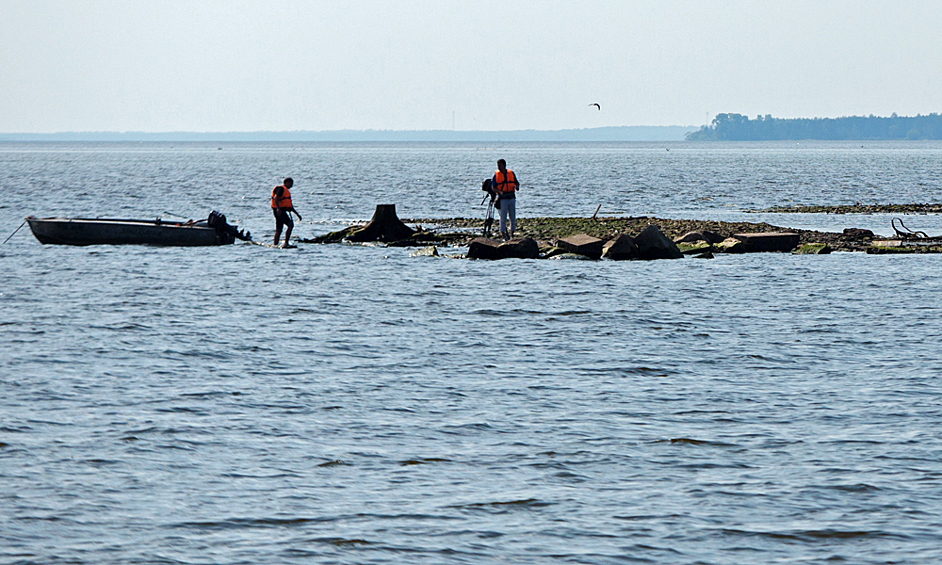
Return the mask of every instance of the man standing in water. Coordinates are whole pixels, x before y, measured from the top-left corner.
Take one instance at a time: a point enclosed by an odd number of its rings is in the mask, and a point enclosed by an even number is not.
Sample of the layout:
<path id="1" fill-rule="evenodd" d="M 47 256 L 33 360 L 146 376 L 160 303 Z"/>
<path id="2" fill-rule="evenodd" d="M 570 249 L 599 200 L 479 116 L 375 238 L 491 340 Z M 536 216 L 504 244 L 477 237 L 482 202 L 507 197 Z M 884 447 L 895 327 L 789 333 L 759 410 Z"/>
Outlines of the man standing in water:
<path id="1" fill-rule="evenodd" d="M 506 168 L 506 163 L 504 159 L 499 159 L 497 162 L 498 169 L 495 173 L 492 179 L 492 187 L 496 192 L 498 196 L 499 219 L 499 229 L 502 237 L 505 241 L 513 237 L 516 226 L 515 207 L 515 193 L 519 188 L 519 183 L 517 178 L 513 171 Z M 510 219 L 509 237 L 508 235 L 507 226 L 508 214 Z"/>
<path id="2" fill-rule="evenodd" d="M 276 221 L 276 228 L 273 245 L 278 246 L 281 233 L 283 226 L 287 228 L 285 233 L 284 246 L 288 246 L 293 227 L 293 222 L 290 216 L 291 211 L 297 216 L 299 221 L 303 218 L 293 207 L 290 193 L 290 189 L 293 185 L 293 180 L 290 178 L 285 178 L 282 185 L 277 186 L 272 190 L 271 203 L 272 210 Z"/>

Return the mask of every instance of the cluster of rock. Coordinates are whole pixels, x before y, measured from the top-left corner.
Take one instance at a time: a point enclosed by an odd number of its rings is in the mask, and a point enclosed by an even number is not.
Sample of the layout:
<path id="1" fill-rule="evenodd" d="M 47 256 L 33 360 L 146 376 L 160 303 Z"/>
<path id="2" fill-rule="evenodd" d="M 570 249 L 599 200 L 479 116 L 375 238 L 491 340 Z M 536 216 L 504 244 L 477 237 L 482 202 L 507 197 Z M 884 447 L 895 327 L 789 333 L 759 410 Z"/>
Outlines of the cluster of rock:
<path id="1" fill-rule="evenodd" d="M 791 232 L 775 232 L 736 234 L 728 238 L 711 232 L 691 232 L 674 240 L 669 239 L 656 225 L 648 225 L 641 233 L 633 237 L 624 233 L 607 240 L 582 233 L 560 239 L 554 244 L 541 248 L 537 241 L 531 238 L 515 239 L 505 242 L 484 238 L 476 238 L 470 242 L 467 257 L 479 259 L 528 258 L 550 258 L 571 255 L 597 260 L 603 258 L 614 260 L 640 260 L 675 259 L 690 255 L 700 258 L 712 258 L 714 253 L 739 253 L 777 251 L 784 252 L 796 250 L 799 244 L 799 235 Z M 814 253 L 830 252 L 826 245 L 812 246 L 801 252 Z"/>
<path id="2" fill-rule="evenodd" d="M 710 259 L 715 253 L 788 252 L 799 254 L 825 254 L 834 251 L 865 251 L 869 253 L 942 253 L 942 237 L 927 237 L 923 232 L 899 233 L 895 240 L 878 240 L 869 229 L 847 228 L 841 233 L 788 230 L 765 224 L 715 222 L 696 220 L 670 220 L 642 217 L 612 218 L 524 218 L 517 223 L 522 232 L 536 237 L 524 237 L 505 242 L 475 236 L 470 233 L 480 221 L 460 218 L 429 221 L 464 231 L 444 232 L 410 228 L 398 218 L 393 204 L 377 205 L 373 218 L 365 225 L 355 225 L 311 239 L 300 239 L 303 243 L 380 242 L 389 246 L 428 247 L 412 254 L 438 256 L 436 245 L 468 245 L 467 257 L 481 259 L 526 258 L 574 258 L 624 260 L 674 259 L 687 255 Z M 662 229 L 671 235 L 684 234 L 671 240 Z M 637 236 L 627 235 L 641 229 Z"/>

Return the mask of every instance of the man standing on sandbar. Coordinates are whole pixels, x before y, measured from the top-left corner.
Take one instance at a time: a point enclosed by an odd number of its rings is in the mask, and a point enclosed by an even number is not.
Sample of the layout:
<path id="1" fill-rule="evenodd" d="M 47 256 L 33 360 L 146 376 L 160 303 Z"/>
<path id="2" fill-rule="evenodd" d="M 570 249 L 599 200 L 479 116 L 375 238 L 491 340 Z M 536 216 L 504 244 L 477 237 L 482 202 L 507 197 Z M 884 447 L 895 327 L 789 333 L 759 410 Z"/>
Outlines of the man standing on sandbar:
<path id="1" fill-rule="evenodd" d="M 288 246 L 293 227 L 293 222 L 290 216 L 292 212 L 297 215 L 299 222 L 302 218 L 301 215 L 294 209 L 291 198 L 290 189 L 293 185 L 293 181 L 290 177 L 284 179 L 283 184 L 275 187 L 272 191 L 271 204 L 276 223 L 273 245 L 278 246 L 281 232 L 284 225 L 286 229 L 284 242 L 284 246 Z"/>
<path id="2" fill-rule="evenodd" d="M 497 162 L 498 169 L 495 173 L 492 179 L 492 188 L 498 194 L 499 222 L 499 228 L 502 237 L 505 241 L 513 237 L 516 226 L 515 205 L 515 193 L 519 188 L 519 182 L 514 172 L 506 168 L 506 163 L 504 159 L 499 159 Z M 508 215 L 510 220 L 509 237 L 508 236 L 507 225 Z"/>

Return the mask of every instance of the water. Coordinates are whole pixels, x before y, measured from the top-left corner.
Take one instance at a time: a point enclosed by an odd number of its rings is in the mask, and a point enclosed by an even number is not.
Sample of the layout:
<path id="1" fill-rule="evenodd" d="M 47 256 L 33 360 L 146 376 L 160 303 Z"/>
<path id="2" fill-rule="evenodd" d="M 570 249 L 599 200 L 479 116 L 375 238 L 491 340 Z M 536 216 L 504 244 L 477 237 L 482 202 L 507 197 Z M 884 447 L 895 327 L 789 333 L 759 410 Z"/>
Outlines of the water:
<path id="1" fill-rule="evenodd" d="M 937 563 L 942 557 L 942 439 L 939 256 L 796 255 L 768 254 L 650 262 L 515 261 L 489 262 L 410 257 L 408 248 L 303 245 L 290 252 L 245 245 L 191 249 L 42 246 L 23 228 L 0 253 L 0 563 L 825 563 Z M 599 203 L 612 212 L 725 219 L 756 216 L 742 210 L 786 203 L 940 202 L 939 143 L 851 144 L 535 144 L 486 147 L 469 144 L 0 144 L 0 223 L 9 235 L 26 214 L 152 217 L 167 211 L 197 217 L 217 208 L 261 238 L 273 232 L 266 196 L 281 174 L 295 177 L 294 200 L 305 219 L 294 232 L 306 238 L 370 215 L 376 203 L 395 202 L 402 217 L 483 216 L 479 185 L 498 155 L 505 157 L 523 181 L 520 215 L 590 215 Z M 814 227 L 889 227 L 889 217 L 803 216 L 796 221 Z M 939 234 L 942 226 L 936 216 L 912 216 L 906 225 Z M 789 215 L 770 215 L 777 225 L 795 225 Z"/>

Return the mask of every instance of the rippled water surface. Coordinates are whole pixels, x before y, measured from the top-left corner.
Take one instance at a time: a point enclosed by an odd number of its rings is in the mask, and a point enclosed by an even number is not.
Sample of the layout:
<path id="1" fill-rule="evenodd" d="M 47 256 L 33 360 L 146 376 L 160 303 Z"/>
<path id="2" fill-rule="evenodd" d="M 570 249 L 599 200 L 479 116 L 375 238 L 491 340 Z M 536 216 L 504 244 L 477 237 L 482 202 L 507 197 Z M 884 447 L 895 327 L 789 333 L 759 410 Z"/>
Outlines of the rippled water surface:
<path id="1" fill-rule="evenodd" d="M 942 425 L 940 256 L 792 255 L 761 254 L 649 262 L 517 261 L 486 262 L 409 256 L 410 249 L 335 245 L 276 250 L 241 244 L 216 248 L 90 247 L 41 246 L 24 227 L 0 253 L 0 563 L 899 563 L 934 564 L 942 560 Z M 370 215 L 376 203 L 395 202 L 401 217 L 481 216 L 479 183 L 504 156 L 523 181 L 517 212 L 522 216 L 614 214 L 761 220 L 789 227 L 889 229 L 889 217 L 757 215 L 744 210 L 787 204 L 942 202 L 941 143 L 885 144 L 422 144 L 0 144 L 0 225 L 5 239 L 27 215 L 154 217 L 168 212 L 197 218 L 216 208 L 260 238 L 272 236 L 266 195 L 281 175 L 295 177 L 294 201 L 304 217 L 294 232 L 306 238 Z M 942 225 L 937 216 L 911 216 L 906 225 L 939 234 Z"/>

